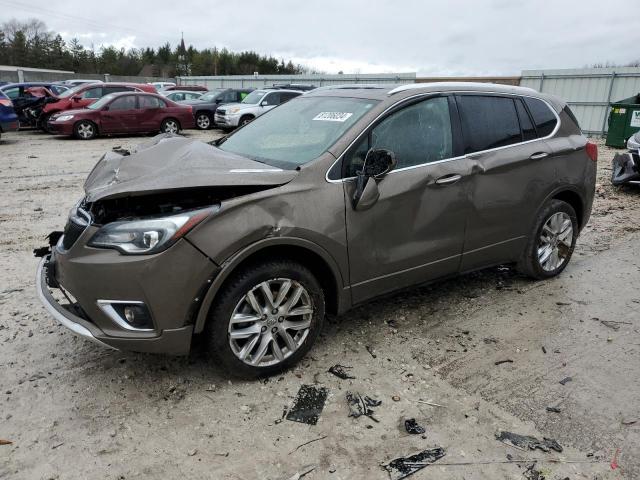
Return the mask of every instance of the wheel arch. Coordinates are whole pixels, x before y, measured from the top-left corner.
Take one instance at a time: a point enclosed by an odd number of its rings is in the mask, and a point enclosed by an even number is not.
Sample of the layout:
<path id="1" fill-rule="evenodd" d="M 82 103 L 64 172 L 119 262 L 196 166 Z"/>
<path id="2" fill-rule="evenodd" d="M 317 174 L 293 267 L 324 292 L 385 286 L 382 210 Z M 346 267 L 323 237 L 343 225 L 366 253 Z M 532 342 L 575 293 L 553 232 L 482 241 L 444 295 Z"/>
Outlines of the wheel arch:
<path id="1" fill-rule="evenodd" d="M 581 230 L 584 226 L 585 221 L 584 216 L 584 208 L 585 208 L 583 199 L 580 194 L 576 191 L 569 189 L 563 189 L 553 194 L 549 199 L 554 199 L 563 201 L 568 204 L 571 205 L 575 212 L 577 217 L 579 230 Z"/>
<path id="2" fill-rule="evenodd" d="M 277 239 L 267 239 L 257 242 L 235 254 L 221 265 L 221 269 L 212 282 L 202 300 L 195 322 L 194 333 L 199 333 L 203 331 L 209 313 L 217 294 L 220 290 L 237 270 L 247 265 L 264 259 L 276 257 L 298 261 L 312 271 L 321 285 L 325 293 L 326 309 L 328 313 L 337 314 L 341 313 L 350 307 L 351 299 L 349 292 L 344 289 L 344 282 L 337 264 L 330 254 L 321 247 L 307 240 L 281 237 Z"/>

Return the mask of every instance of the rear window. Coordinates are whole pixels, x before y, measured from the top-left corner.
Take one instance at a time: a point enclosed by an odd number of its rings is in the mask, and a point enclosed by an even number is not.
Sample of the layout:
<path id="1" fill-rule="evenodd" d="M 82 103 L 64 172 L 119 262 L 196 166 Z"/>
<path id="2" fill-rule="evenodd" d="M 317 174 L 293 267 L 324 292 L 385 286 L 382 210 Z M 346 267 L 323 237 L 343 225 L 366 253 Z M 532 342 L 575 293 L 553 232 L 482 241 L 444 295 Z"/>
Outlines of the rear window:
<path id="1" fill-rule="evenodd" d="M 489 96 L 462 95 L 457 97 L 458 106 L 460 114 L 465 144 L 465 154 L 511 145 L 522 141 L 522 137 L 514 100 L 506 97 Z"/>
<path id="2" fill-rule="evenodd" d="M 555 128 L 557 123 L 557 118 L 546 103 L 538 99 L 528 97 L 524 97 L 524 100 L 531 114 L 535 124 L 538 136 L 539 137 L 545 137 L 551 134 Z"/>
<path id="3" fill-rule="evenodd" d="M 571 120 L 575 123 L 576 127 L 580 129 L 579 123 L 577 119 L 572 111 L 569 107 L 568 105 L 566 106 L 565 106 L 563 110 Z"/>
<path id="4" fill-rule="evenodd" d="M 531 118 L 524 105 L 522 99 L 515 99 L 516 106 L 524 141 L 532 140 L 537 137 L 535 128 L 532 122 Z"/>

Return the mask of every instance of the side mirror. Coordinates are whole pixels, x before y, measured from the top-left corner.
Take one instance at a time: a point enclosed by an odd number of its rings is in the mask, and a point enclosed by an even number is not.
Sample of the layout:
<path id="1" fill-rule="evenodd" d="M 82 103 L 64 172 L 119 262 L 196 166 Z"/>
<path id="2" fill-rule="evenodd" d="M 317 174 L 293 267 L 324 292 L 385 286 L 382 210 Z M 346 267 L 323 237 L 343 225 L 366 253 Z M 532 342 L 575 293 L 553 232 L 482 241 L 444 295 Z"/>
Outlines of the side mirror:
<path id="1" fill-rule="evenodd" d="M 103 111 L 109 111 L 110 107 L 111 106 L 107 105 L 103 107 L 102 110 Z"/>
<path id="2" fill-rule="evenodd" d="M 261 108 L 262 107 L 268 106 L 268 102 L 265 100 L 263 100 L 260 104 Z"/>
<path id="3" fill-rule="evenodd" d="M 73 96 L 71 99 L 71 100 L 76 102 L 80 100 L 81 98 L 82 97 L 75 95 L 77 96 Z"/>
<path id="4" fill-rule="evenodd" d="M 215 103 L 218 104 L 222 103 L 222 99 L 218 98 L 216 100 L 215 98 Z"/>
<path id="5" fill-rule="evenodd" d="M 363 210 L 371 207 L 377 201 L 379 194 L 376 181 L 382 178 L 396 167 L 397 161 L 394 152 L 384 149 L 371 149 L 367 153 L 362 170 L 357 172 L 356 185 L 356 189 L 352 200 L 353 208 L 357 210 Z M 370 177 L 374 180 L 369 181 Z"/>

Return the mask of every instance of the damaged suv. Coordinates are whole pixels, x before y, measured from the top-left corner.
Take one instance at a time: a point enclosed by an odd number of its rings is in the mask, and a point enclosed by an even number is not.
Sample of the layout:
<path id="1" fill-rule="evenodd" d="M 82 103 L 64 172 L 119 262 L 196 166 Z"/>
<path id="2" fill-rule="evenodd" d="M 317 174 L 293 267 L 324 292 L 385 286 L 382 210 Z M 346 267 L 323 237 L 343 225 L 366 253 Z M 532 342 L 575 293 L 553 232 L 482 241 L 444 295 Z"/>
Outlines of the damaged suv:
<path id="1" fill-rule="evenodd" d="M 64 233 L 52 233 L 38 270 L 37 289 L 44 306 L 58 321 L 82 337 L 119 349 L 177 354 L 188 353 L 194 334 L 202 333 L 215 360 L 234 374 L 245 376 L 272 374 L 296 363 L 310 349 L 320 333 L 326 313 L 341 314 L 353 306 L 392 291 L 499 264 L 512 263 L 529 276 L 542 280 L 557 275 L 568 265 L 579 233 L 589 218 L 594 194 L 597 150 L 582 134 L 564 101 L 523 88 L 483 84 L 434 83 L 396 87 L 348 86 L 320 89 L 291 100 L 213 144 L 162 134 L 133 152 L 107 153 L 96 165 L 84 184 L 85 196 L 72 208 Z"/>

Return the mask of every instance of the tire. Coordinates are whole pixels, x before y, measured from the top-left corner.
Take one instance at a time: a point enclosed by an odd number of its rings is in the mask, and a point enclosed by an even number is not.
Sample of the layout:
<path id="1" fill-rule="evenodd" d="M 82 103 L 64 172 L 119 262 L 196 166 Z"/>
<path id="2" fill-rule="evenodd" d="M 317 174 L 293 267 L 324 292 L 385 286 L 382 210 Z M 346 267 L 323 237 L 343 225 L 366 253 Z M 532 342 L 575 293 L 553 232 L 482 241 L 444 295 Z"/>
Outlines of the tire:
<path id="1" fill-rule="evenodd" d="M 546 204 L 538 214 L 532 231 L 529 237 L 526 248 L 518 265 L 518 270 L 526 275 L 539 280 L 551 278 L 560 274 L 568 264 L 575 248 L 579 228 L 576 214 L 574 208 L 564 201 L 553 199 Z"/>
<path id="2" fill-rule="evenodd" d="M 254 118 L 253 116 L 247 115 L 242 117 L 241 117 L 238 124 L 238 127 L 241 127 L 251 122 Z"/>
<path id="3" fill-rule="evenodd" d="M 196 128 L 200 130 L 207 130 L 213 127 L 213 120 L 212 116 L 208 113 L 204 112 L 198 112 L 195 117 Z"/>
<path id="4" fill-rule="evenodd" d="M 50 131 L 48 127 L 48 121 L 50 118 L 52 114 L 47 114 L 49 115 L 44 115 L 40 117 L 39 122 L 39 126 L 42 131 L 46 133 L 50 133 Z"/>
<path id="5" fill-rule="evenodd" d="M 81 120 L 74 125 L 74 134 L 75 138 L 82 140 L 90 140 L 96 137 L 98 133 L 97 126 L 93 122 L 86 120 Z"/>
<path id="6" fill-rule="evenodd" d="M 160 128 L 161 133 L 169 133 L 178 134 L 181 129 L 180 123 L 177 119 L 173 118 L 167 118 L 162 121 L 161 126 L 161 130 Z"/>
<path id="7" fill-rule="evenodd" d="M 318 281 L 309 269 L 299 263 L 284 259 L 275 259 L 262 263 L 252 264 L 233 274 L 220 291 L 209 313 L 205 333 L 209 354 L 214 362 L 221 365 L 233 376 L 251 378 L 276 374 L 296 364 L 310 349 L 316 340 L 322 328 L 325 310 L 324 293 Z M 270 305 L 265 294 L 264 284 L 271 293 L 274 303 Z M 231 322 L 233 317 L 246 318 L 247 322 Z M 283 300 L 279 300 L 284 290 Z M 251 291 L 253 298 L 248 295 Z"/>

